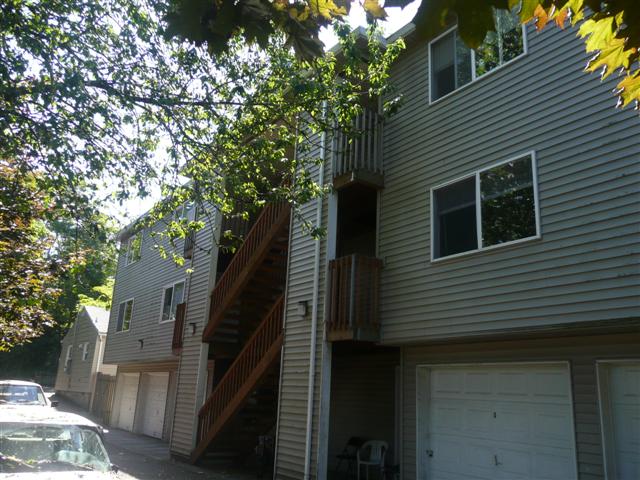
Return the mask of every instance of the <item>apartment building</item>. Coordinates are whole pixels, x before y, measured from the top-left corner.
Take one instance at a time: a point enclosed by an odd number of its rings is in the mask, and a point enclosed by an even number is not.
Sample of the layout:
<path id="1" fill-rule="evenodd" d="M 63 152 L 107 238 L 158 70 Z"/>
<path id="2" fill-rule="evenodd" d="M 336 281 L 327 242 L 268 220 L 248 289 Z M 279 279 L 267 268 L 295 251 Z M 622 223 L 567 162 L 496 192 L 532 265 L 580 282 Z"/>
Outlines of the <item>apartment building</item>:
<path id="1" fill-rule="evenodd" d="M 68 398 L 87 409 L 91 407 L 95 394 L 96 382 L 98 373 L 109 375 L 115 374 L 116 365 L 104 364 L 103 360 L 109 316 L 109 311 L 95 306 L 83 306 L 77 314 L 76 319 L 61 342 L 61 350 L 55 384 L 56 393 Z"/>
<path id="2" fill-rule="evenodd" d="M 193 275 L 150 254 L 143 233 L 124 231 L 122 241 L 133 246 L 120 256 L 105 361 L 118 364 L 115 425 L 169 439 L 173 456 L 196 462 L 223 455 L 249 459 L 259 438 L 275 438 L 273 476 L 278 479 L 331 478 L 346 474 L 338 457 L 351 438 L 384 442 L 386 478 L 417 478 L 628 479 L 640 477 L 640 188 L 640 123 L 634 110 L 614 110 L 613 84 L 584 73 L 584 45 L 571 28 L 535 31 L 500 13 L 500 31 L 475 52 L 463 46 L 454 27 L 427 41 L 417 40 L 410 25 L 400 31 L 408 47 L 392 68 L 392 79 L 406 99 L 399 113 L 383 121 L 375 109 L 367 108 L 356 124 L 364 135 L 351 143 L 341 135 L 323 135 L 308 154 L 325 160 L 314 172 L 319 183 L 333 184 L 333 194 L 300 207 L 299 215 L 325 227 L 328 235 L 317 241 L 308 236 L 287 204 L 270 204 L 251 225 L 231 227 L 246 238 L 234 256 L 217 248 L 216 235 L 227 228 L 218 217 L 196 241 L 209 247 L 192 251 Z M 146 411 L 164 397 L 162 415 Z"/>

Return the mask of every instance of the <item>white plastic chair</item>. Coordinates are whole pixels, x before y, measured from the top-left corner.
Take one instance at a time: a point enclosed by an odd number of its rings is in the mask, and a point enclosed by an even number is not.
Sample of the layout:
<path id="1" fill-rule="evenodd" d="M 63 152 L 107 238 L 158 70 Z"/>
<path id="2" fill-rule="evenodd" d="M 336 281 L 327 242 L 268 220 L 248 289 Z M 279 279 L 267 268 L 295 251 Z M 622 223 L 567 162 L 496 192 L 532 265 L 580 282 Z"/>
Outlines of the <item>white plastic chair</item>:
<path id="1" fill-rule="evenodd" d="M 369 480 L 369 466 L 377 466 L 380 470 L 380 479 L 382 475 L 385 464 L 385 458 L 388 447 L 387 441 L 373 440 L 364 443 L 357 453 L 357 479 L 360 480 L 361 466 L 365 466 L 366 470 L 366 479 Z"/>

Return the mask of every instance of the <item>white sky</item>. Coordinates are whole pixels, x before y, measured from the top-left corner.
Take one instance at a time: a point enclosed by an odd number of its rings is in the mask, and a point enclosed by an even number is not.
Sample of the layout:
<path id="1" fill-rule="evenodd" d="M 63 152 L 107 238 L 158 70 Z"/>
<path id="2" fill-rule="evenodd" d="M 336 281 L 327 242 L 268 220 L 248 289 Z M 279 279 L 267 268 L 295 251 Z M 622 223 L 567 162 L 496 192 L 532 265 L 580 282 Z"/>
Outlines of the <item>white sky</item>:
<path id="1" fill-rule="evenodd" d="M 114 201 L 109 212 L 106 212 L 125 224 L 130 222 L 150 209 L 154 203 L 161 199 L 160 190 L 158 187 L 152 189 L 152 194 L 145 198 L 132 198 L 126 201 L 121 205 Z M 384 35 L 387 36 L 393 33 L 411 21 L 420 3 L 420 0 L 415 0 L 404 9 L 396 8 L 387 8 L 388 18 L 381 25 L 384 31 Z M 361 26 L 366 26 L 366 16 L 363 9 L 357 0 L 352 5 L 349 17 L 349 23 L 354 28 Z M 336 44 L 337 40 L 331 29 L 324 28 L 319 35 L 327 50 Z"/>

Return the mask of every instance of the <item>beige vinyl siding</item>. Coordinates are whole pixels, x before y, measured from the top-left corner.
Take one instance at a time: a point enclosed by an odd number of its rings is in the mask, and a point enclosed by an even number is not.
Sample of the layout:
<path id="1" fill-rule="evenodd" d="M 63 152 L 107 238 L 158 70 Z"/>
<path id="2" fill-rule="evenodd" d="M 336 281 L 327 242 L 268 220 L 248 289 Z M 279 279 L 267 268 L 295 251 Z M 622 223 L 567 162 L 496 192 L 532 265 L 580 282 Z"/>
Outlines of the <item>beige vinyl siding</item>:
<path id="1" fill-rule="evenodd" d="M 640 333 L 632 333 L 624 335 L 608 335 L 552 338 L 484 343 L 404 347 L 402 353 L 404 361 L 403 380 L 403 409 L 402 413 L 403 447 L 402 467 L 404 480 L 416 479 L 416 366 L 423 364 L 488 363 L 495 362 L 519 362 L 568 361 L 570 366 L 572 387 L 578 470 L 579 480 L 604 480 L 604 475 L 596 371 L 596 360 L 619 358 L 637 358 L 640 351 Z"/>
<path id="2" fill-rule="evenodd" d="M 180 359 L 176 380 L 174 415 L 170 448 L 172 453 L 181 456 L 189 456 L 193 447 L 195 423 L 201 400 L 197 399 L 198 381 L 205 382 L 204 378 L 198 379 L 201 347 L 203 349 L 202 334 L 208 319 L 209 295 L 214 285 L 218 250 L 214 240 L 215 218 L 205 218 L 206 227 L 197 234 L 196 241 L 192 260 L 193 272 L 189 277 L 186 301 L 187 305 L 185 323 L 185 329 L 183 333 L 183 348 Z M 192 323 L 195 323 L 195 334 L 192 334 Z"/>
<path id="3" fill-rule="evenodd" d="M 174 322 L 160 323 L 161 310 L 164 287 L 181 280 L 188 280 L 186 272 L 188 262 L 182 267 L 177 266 L 171 258 L 163 259 L 153 245 L 158 243 L 167 245 L 167 241 L 158 237 L 154 238 L 146 228 L 142 236 L 141 259 L 126 266 L 126 249 L 120 252 L 117 268 L 104 362 L 117 364 L 169 360 L 174 359 L 171 349 Z M 132 298 L 134 299 L 132 316 L 129 331 L 116 332 L 116 326 L 120 303 Z M 163 231 L 165 227 L 164 223 L 158 222 L 152 229 L 157 232 Z M 178 241 L 176 248 L 180 254 L 182 250 L 182 241 Z M 142 349 L 139 340 L 144 340 Z"/>
<path id="4" fill-rule="evenodd" d="M 83 309 L 78 315 L 75 322 L 65 336 L 61 344 L 61 354 L 59 360 L 55 387 L 56 391 L 82 405 L 88 407 L 90 404 L 92 392 L 99 361 L 100 345 L 100 336 L 95 326 L 85 311 Z M 67 350 L 71 345 L 71 362 L 69 371 L 65 373 L 64 368 Z M 88 342 L 87 359 L 82 361 L 83 350 L 80 346 Z"/>
<path id="5" fill-rule="evenodd" d="M 547 29 L 540 33 L 528 29 L 529 53 L 431 106 L 428 102 L 428 51 L 426 43 L 410 48 L 394 66 L 392 79 L 406 98 L 400 112 L 385 123 L 384 134 L 385 186 L 381 198 L 379 252 L 385 262 L 381 282 L 382 343 L 395 344 L 527 328 L 531 329 L 571 323 L 640 317 L 640 271 L 638 254 L 640 250 L 640 124 L 633 109 L 616 110 L 611 81 L 601 84 L 597 76 L 583 73 L 585 59 L 583 42 L 575 37 L 575 29 Z M 542 239 L 433 263 L 430 259 L 430 188 L 531 150 L 536 151 Z"/>
<path id="6" fill-rule="evenodd" d="M 318 316 L 315 379 L 313 406 L 311 474 L 315 479 L 317 465 L 320 389 L 322 373 L 322 359 L 324 324 L 324 280 L 327 267 L 326 252 L 326 238 L 315 240 L 302 230 L 302 225 L 295 212 L 292 219 L 284 327 L 284 340 L 281 370 L 279 406 L 275 468 L 275 479 L 301 479 L 304 471 L 306 440 L 307 402 L 309 374 L 309 358 L 311 336 L 314 262 L 316 241 L 320 241 L 320 276 L 318 302 Z M 314 200 L 300 207 L 297 213 L 304 218 L 316 222 L 317 202 Z M 328 215 L 328 201 L 325 197 L 322 208 L 322 223 L 326 227 Z M 308 302 L 307 315 L 303 317 L 298 312 L 298 302 Z M 326 161 L 324 174 L 325 182 L 331 182 L 330 162 Z M 321 154 L 319 145 L 307 154 L 318 158 Z M 314 178 L 319 179 L 319 169 L 315 168 L 313 172 Z"/>
<path id="7" fill-rule="evenodd" d="M 399 364 L 399 355 L 397 351 L 385 351 L 379 350 L 359 351 L 355 347 L 353 352 L 332 352 L 331 402 L 329 425 L 328 472 L 334 471 L 338 461 L 336 456 L 341 453 L 351 437 L 359 437 L 365 440 L 382 440 L 387 442 L 390 449 L 387 453 L 386 459 L 389 464 L 393 464 L 396 451 L 395 438 L 395 382 L 396 368 Z M 341 472 L 345 472 L 346 466 L 344 460 L 339 468 Z"/>

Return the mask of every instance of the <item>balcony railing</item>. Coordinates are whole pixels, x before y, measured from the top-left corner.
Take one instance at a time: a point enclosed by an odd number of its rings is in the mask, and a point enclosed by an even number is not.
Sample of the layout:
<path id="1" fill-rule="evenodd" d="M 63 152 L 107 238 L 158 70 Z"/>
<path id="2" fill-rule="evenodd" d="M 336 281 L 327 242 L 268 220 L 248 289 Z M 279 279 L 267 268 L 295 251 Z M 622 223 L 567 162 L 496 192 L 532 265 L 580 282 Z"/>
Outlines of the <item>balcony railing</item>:
<path id="1" fill-rule="evenodd" d="M 175 317 L 173 336 L 172 343 L 172 351 L 174 355 L 178 355 L 181 353 L 183 345 L 183 335 L 185 323 L 186 303 L 181 303 L 177 305 Z"/>
<path id="2" fill-rule="evenodd" d="M 383 184 L 382 142 L 382 117 L 373 111 L 366 108 L 354 121 L 354 135 L 348 135 L 340 131 L 334 136 L 333 148 L 334 156 L 334 186 L 338 188 L 352 182 L 368 183 L 380 188 Z"/>
<path id="3" fill-rule="evenodd" d="M 351 340 L 370 341 L 377 341 L 379 337 L 379 296 L 380 274 L 382 263 L 380 259 L 355 254 L 336 259 L 329 263 L 329 309 L 326 321 L 327 337 L 329 341 Z"/>

